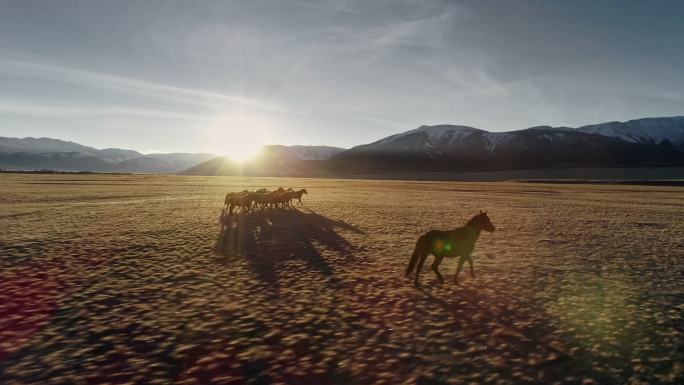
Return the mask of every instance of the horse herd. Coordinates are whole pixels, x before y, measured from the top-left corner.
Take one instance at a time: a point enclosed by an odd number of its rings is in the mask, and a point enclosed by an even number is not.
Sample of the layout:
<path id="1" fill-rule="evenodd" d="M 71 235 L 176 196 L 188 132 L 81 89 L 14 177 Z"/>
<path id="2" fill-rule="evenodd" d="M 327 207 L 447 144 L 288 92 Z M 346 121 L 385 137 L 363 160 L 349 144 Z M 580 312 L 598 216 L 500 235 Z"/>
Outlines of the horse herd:
<path id="1" fill-rule="evenodd" d="M 226 196 L 223 209 L 222 216 L 227 212 L 230 215 L 239 208 L 242 213 L 248 213 L 252 211 L 270 209 L 292 207 L 295 199 L 302 205 L 301 199 L 304 194 L 308 194 L 307 189 L 295 190 L 291 188 L 285 189 L 281 187 L 276 190 L 270 191 L 264 188 L 254 191 L 244 190 L 240 192 L 229 192 Z"/>
<path id="2" fill-rule="evenodd" d="M 495 227 L 491 222 L 486 212 L 481 212 L 470 219 L 466 225 L 449 231 L 431 230 L 419 237 L 416 243 L 406 271 L 406 277 L 411 276 L 415 272 L 414 284 L 419 287 L 419 276 L 425 261 L 429 255 L 434 255 L 435 259 L 431 267 L 440 282 L 444 281 L 438 269 L 444 258 L 460 257 L 454 280 L 458 285 L 458 276 L 465 262 L 469 263 L 471 277 L 475 276 L 471 254 L 482 231 L 495 232 Z M 238 209 L 244 214 L 258 210 L 294 207 L 293 202 L 296 198 L 303 206 L 301 199 L 304 194 L 309 194 L 305 188 L 296 191 L 291 188 L 285 189 L 281 187 L 274 191 L 270 191 L 264 188 L 254 191 L 229 192 L 226 196 L 220 219 L 223 232 L 231 226 L 229 217 Z"/>

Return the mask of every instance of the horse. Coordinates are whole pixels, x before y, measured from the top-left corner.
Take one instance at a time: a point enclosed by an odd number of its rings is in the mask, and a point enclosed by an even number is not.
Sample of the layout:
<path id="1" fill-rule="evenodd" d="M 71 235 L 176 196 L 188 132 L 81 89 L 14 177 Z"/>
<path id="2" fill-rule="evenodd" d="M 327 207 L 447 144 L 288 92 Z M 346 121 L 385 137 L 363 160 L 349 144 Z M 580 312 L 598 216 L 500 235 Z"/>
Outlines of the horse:
<path id="1" fill-rule="evenodd" d="M 306 189 L 303 189 L 299 190 L 291 192 L 291 194 L 290 201 L 294 199 L 296 199 L 300 202 L 299 203 L 303 205 L 303 204 L 301 200 L 303 194 L 308 194 L 307 190 Z"/>
<path id="2" fill-rule="evenodd" d="M 244 191 L 236 192 L 230 192 L 226 194 L 226 197 L 224 202 L 224 206 L 227 208 L 232 200 L 237 197 L 239 197 L 247 194 L 250 192 L 247 190 L 242 190 Z"/>
<path id="3" fill-rule="evenodd" d="M 491 222 L 486 212 L 479 211 L 480 213 L 471 218 L 465 226 L 449 231 L 432 230 L 419 237 L 417 241 L 412 255 L 406 271 L 406 276 L 409 278 L 417 263 L 417 269 L 415 275 L 415 285 L 419 287 L 419 275 L 425 261 L 430 254 L 434 255 L 435 259 L 431 267 L 441 284 L 444 280 L 438 269 L 444 257 L 451 258 L 459 256 L 460 258 L 454 280 L 455 284 L 458 284 L 458 276 L 466 260 L 469 264 L 471 277 L 474 277 L 473 261 L 470 255 L 474 249 L 475 244 L 480 234 L 483 230 L 491 233 L 495 231 L 495 227 Z"/>
<path id="4" fill-rule="evenodd" d="M 240 207 L 243 213 L 248 213 L 252 207 L 253 200 L 256 194 L 251 192 L 247 192 L 243 194 L 241 192 L 230 197 L 226 197 L 226 207 L 223 208 L 229 208 L 229 214 L 232 215 L 235 207 Z"/>
<path id="5" fill-rule="evenodd" d="M 261 189 L 254 193 L 253 198 L 254 207 L 261 210 L 265 209 L 269 202 L 268 198 L 268 194 L 267 190 L 265 189 Z M 267 191 L 260 191 L 262 190 L 266 190 Z"/>
<path id="6" fill-rule="evenodd" d="M 266 193 L 263 197 L 260 197 L 260 200 L 264 207 L 275 208 L 283 204 L 284 198 L 286 195 L 286 191 L 281 187 L 274 191 Z"/>

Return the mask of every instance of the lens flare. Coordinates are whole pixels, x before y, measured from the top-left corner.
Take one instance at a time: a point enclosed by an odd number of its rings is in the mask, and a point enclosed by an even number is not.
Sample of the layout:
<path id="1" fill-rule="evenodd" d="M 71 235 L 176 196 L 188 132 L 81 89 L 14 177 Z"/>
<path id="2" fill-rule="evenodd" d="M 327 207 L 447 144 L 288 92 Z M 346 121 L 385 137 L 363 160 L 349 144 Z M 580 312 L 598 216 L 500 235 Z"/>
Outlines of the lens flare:
<path id="1" fill-rule="evenodd" d="M 439 239 L 434 241 L 433 248 L 434 252 L 438 253 L 442 253 L 444 251 L 445 247 L 445 243 L 443 240 Z"/>

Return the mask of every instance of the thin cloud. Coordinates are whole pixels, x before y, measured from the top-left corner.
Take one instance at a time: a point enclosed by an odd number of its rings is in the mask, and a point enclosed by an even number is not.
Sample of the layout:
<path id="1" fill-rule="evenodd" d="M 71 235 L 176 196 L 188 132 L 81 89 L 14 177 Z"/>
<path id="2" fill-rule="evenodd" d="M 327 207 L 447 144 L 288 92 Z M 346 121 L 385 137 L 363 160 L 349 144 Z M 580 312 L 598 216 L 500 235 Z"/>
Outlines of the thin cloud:
<path id="1" fill-rule="evenodd" d="M 400 127 L 406 124 L 405 121 L 390 119 L 383 117 L 379 116 L 375 116 L 363 113 L 353 113 L 346 116 L 352 119 L 364 122 L 369 122 L 382 125 L 381 126 L 395 128 L 393 127 Z"/>
<path id="2" fill-rule="evenodd" d="M 331 4 L 323 2 L 310 2 L 304 1 L 290 0 L 285 3 L 294 6 L 312 8 L 330 11 L 336 12 L 359 13 L 358 9 L 354 9 L 341 2 L 336 2 L 335 4 Z"/>
<path id="3" fill-rule="evenodd" d="M 293 112 L 286 108 L 256 99 L 240 96 L 235 96 L 214 92 L 165 85 L 137 79 L 118 76 L 99 72 L 95 72 L 73 68 L 33 62 L 4 59 L 0 59 L 0 72 L 17 75 L 38 77 L 47 79 L 99 88 L 106 88 L 180 102 L 188 104 L 205 106 L 209 105 L 224 106 L 226 102 L 271 112 L 288 113 Z"/>
<path id="4" fill-rule="evenodd" d="M 92 105 L 81 105 L 77 106 L 54 104 L 55 103 L 47 104 L 39 102 L 26 102 L 11 100 L 0 100 L 0 113 L 33 116 L 62 117 L 77 117 L 99 115 L 108 115 L 131 116 L 158 118 L 215 122 L 221 120 L 220 118 L 203 115 L 171 112 L 163 110 L 147 109 L 124 107 L 104 107 Z"/>

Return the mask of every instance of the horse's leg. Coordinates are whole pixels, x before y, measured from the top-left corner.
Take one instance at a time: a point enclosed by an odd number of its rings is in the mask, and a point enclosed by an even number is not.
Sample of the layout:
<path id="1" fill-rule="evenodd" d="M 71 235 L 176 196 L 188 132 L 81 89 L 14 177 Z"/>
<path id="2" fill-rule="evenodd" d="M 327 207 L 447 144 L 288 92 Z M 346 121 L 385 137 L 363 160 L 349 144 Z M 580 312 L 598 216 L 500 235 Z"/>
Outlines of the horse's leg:
<path id="1" fill-rule="evenodd" d="M 420 255 L 420 260 L 417 267 L 415 279 L 415 282 L 414 282 L 416 286 L 419 286 L 419 276 L 425 261 L 427 258 L 429 254 L 430 253 L 424 253 Z"/>
<path id="2" fill-rule="evenodd" d="M 470 270 L 470 274 L 472 278 L 475 278 L 473 263 L 473 261 L 471 257 L 469 256 L 468 255 L 467 260 L 469 264 Z"/>
<path id="3" fill-rule="evenodd" d="M 431 267 L 434 272 L 437 276 L 441 284 L 442 282 L 443 284 L 444 280 L 438 269 L 438 268 L 442 261 L 443 257 L 444 256 L 436 256 L 434 261 Z"/>
<path id="4" fill-rule="evenodd" d="M 409 278 L 414 269 L 421 256 L 425 251 L 423 250 L 424 246 L 424 236 L 421 236 L 416 242 L 416 244 L 408 265 L 406 271 L 405 276 Z"/>
<path id="5" fill-rule="evenodd" d="M 455 284 L 458 284 L 458 276 L 465 262 L 465 257 L 461 257 L 458 264 L 457 269 L 455 274 L 454 279 Z"/>
<path id="6" fill-rule="evenodd" d="M 223 209 L 220 215 L 220 218 L 221 232 L 224 232 L 225 230 L 225 209 Z"/>

